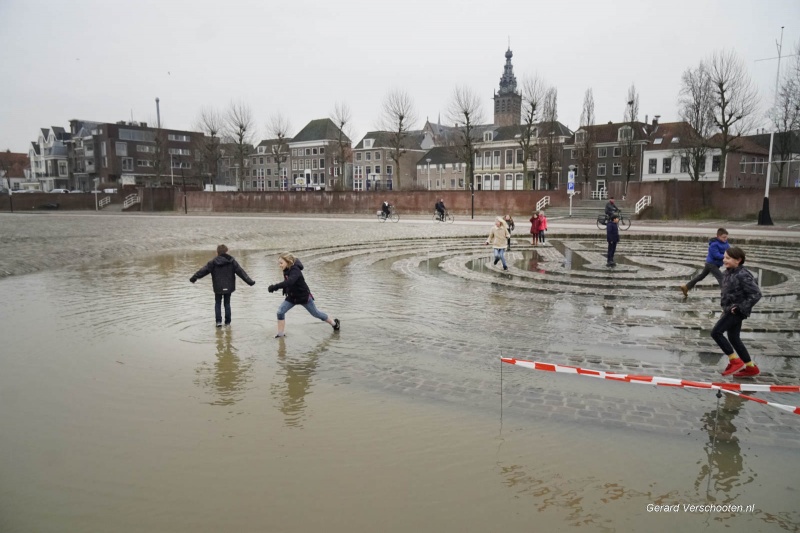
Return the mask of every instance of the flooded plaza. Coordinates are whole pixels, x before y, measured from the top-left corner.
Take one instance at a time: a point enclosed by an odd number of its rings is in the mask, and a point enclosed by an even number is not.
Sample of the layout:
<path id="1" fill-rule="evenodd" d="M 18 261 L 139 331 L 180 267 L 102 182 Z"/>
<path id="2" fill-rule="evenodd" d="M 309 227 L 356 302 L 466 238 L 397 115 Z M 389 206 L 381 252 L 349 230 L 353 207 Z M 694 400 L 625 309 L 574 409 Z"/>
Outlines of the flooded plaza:
<path id="1" fill-rule="evenodd" d="M 523 531 L 795 531 L 799 530 L 800 415 L 710 390 L 649 386 L 530 370 L 500 363 L 506 357 L 622 373 L 719 382 L 724 360 L 709 334 L 719 314 L 719 289 L 709 275 L 685 301 L 677 288 L 701 268 L 708 244 L 701 239 L 625 233 L 617 250 L 617 268 L 605 268 L 605 237 L 591 227 L 559 230 L 558 220 L 552 221 L 548 246 L 532 248 L 524 230 L 515 232 L 507 273 L 493 267 L 484 240 L 492 223 L 440 225 L 418 219 L 383 225 L 367 219 L 41 214 L 0 217 L 6 252 L 0 262 L 2 356 L 0 365 L 0 531 L 214 532 L 223 530 L 292 532 Z M 795 236 L 770 242 L 731 231 L 731 240 L 747 250 L 747 266 L 758 278 L 765 296 L 744 324 L 742 337 L 762 371 L 754 383 L 800 385 L 800 247 Z M 289 249 L 305 264 L 304 274 L 319 308 L 342 321 L 338 333 L 297 306 L 287 314 L 286 338 L 273 339 L 281 296 L 266 289 L 282 279 L 276 256 Z M 210 277 L 188 282 L 223 241 L 257 285 L 238 284 L 232 299 L 232 327 L 215 329 Z M 800 406 L 800 394 L 753 393 L 758 399 Z"/>

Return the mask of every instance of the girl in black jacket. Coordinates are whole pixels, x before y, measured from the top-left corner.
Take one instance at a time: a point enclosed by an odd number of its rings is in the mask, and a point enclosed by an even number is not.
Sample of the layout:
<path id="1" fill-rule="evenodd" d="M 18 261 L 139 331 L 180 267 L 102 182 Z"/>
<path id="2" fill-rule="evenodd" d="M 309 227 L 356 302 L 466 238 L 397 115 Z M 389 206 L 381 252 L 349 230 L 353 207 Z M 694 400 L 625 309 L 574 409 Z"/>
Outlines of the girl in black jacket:
<path id="1" fill-rule="evenodd" d="M 722 315 L 712 331 L 711 336 L 730 360 L 722 375 L 728 375 L 733 374 L 734 377 L 752 377 L 757 375 L 761 372 L 751 359 L 748 351 L 740 339 L 740 335 L 742 323 L 750 314 L 753 306 L 760 300 L 762 294 L 752 274 L 742 266 L 745 261 L 745 253 L 740 247 L 730 247 L 723 256 L 723 264 L 726 269 L 722 279 L 721 288 L 721 304 L 723 311 Z M 726 331 L 729 338 L 723 337 Z"/>
<path id="2" fill-rule="evenodd" d="M 325 313 L 316 308 L 313 297 L 302 273 L 303 267 L 302 263 L 289 252 L 285 252 L 279 256 L 278 264 L 284 275 L 284 281 L 269 286 L 267 290 L 271 293 L 281 288 L 286 297 L 280 306 L 277 313 L 278 325 L 278 331 L 275 337 L 285 337 L 285 314 L 296 305 L 301 305 L 313 316 L 330 324 L 336 332 L 340 330 L 340 320 L 332 319 Z"/>
<path id="3" fill-rule="evenodd" d="M 215 295 L 215 311 L 216 327 L 222 327 L 221 305 L 224 300 L 225 316 L 225 325 L 229 326 L 231 322 L 231 313 L 230 298 L 235 289 L 235 279 L 237 275 L 251 287 L 256 283 L 247 274 L 233 257 L 227 254 L 228 250 L 227 245 L 221 244 L 217 248 L 217 256 L 194 274 L 190 279 L 190 283 L 195 283 L 197 279 L 204 277 L 210 273 L 212 277 L 212 285 Z"/>

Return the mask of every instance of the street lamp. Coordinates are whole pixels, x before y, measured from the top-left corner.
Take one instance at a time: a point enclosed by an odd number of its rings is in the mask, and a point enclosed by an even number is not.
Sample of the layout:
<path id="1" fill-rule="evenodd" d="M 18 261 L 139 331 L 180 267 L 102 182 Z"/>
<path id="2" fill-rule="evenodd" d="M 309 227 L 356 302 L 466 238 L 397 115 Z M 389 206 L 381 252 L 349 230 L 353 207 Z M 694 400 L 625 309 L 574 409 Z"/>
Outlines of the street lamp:
<path id="1" fill-rule="evenodd" d="M 427 189 L 429 190 L 431 189 L 430 174 L 430 168 L 431 158 L 426 158 L 427 164 Z"/>

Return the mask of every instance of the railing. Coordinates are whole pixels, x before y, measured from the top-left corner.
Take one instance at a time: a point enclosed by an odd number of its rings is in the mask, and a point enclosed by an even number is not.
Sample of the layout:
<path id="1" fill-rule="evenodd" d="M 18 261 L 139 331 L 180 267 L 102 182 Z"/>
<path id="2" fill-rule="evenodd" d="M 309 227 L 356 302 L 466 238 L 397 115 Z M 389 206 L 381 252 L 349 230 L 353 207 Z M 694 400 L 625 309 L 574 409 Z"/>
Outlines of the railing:
<path id="1" fill-rule="evenodd" d="M 539 200 L 536 205 L 536 210 L 538 211 L 542 209 L 545 206 L 550 204 L 550 198 L 549 196 L 545 196 Z"/>
<path id="2" fill-rule="evenodd" d="M 606 189 L 601 189 L 603 190 L 593 191 L 591 193 L 591 199 L 595 200 L 600 199 L 598 200 L 603 200 L 608 198 L 608 193 Z"/>
<path id="3" fill-rule="evenodd" d="M 126 209 L 131 206 L 135 204 L 140 202 L 140 198 L 139 198 L 138 194 L 131 194 L 125 198 L 123 205 L 123 209 Z"/>
<path id="4" fill-rule="evenodd" d="M 99 208 L 100 209 L 101 209 L 106 205 L 108 205 L 111 201 L 111 197 L 105 197 L 101 199 L 100 199 L 98 204 Z"/>
<path id="5" fill-rule="evenodd" d="M 641 198 L 636 204 L 635 209 L 635 214 L 638 214 L 647 207 L 651 205 L 652 199 L 650 195 L 646 195 Z"/>

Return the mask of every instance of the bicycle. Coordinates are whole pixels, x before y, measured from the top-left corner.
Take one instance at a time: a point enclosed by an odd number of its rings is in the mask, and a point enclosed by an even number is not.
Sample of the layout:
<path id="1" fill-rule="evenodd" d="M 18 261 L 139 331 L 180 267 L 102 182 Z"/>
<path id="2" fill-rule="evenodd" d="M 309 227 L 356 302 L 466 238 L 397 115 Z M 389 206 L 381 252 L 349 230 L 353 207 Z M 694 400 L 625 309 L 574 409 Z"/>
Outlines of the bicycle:
<path id="1" fill-rule="evenodd" d="M 446 211 L 445 211 L 443 215 L 441 217 L 438 212 L 435 211 L 433 215 L 433 220 L 437 222 L 453 223 L 454 221 L 454 216 L 448 213 L 450 212 Z"/>
<path id="2" fill-rule="evenodd" d="M 618 212 L 619 220 L 618 225 L 620 229 L 624 230 L 628 230 L 631 225 L 630 219 L 624 217 L 621 212 Z M 605 214 L 602 214 L 597 216 L 596 224 L 598 229 L 604 229 L 607 224 L 607 218 Z"/>
<path id="3" fill-rule="evenodd" d="M 399 221 L 400 217 L 395 211 L 393 207 L 390 207 L 390 212 L 388 216 L 384 215 L 382 210 L 377 210 L 377 217 L 380 222 L 384 222 L 388 219 L 395 223 Z"/>

